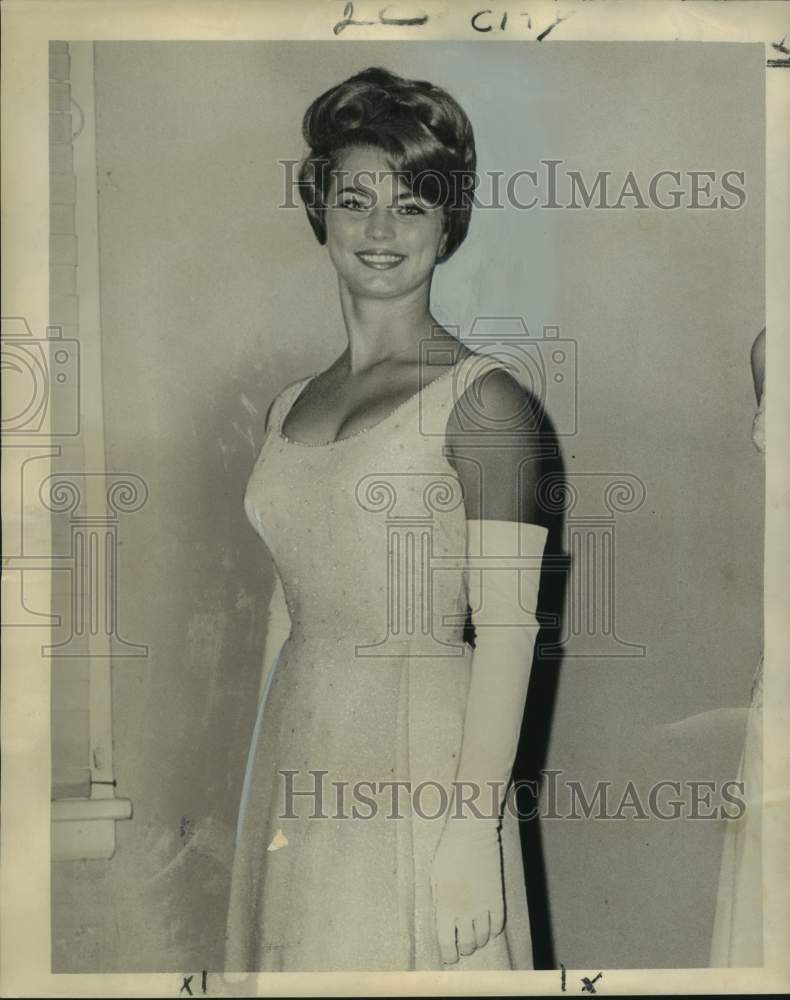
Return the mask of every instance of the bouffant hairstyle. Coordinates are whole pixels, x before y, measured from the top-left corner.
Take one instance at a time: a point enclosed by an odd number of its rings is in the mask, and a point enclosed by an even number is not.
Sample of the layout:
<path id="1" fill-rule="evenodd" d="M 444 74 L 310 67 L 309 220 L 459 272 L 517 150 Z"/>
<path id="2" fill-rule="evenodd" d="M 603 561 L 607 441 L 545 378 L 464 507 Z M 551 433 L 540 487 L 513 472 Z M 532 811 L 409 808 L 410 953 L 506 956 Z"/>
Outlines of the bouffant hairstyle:
<path id="1" fill-rule="evenodd" d="M 459 104 L 443 89 L 426 81 L 405 79 L 381 67 L 370 67 L 334 86 L 314 100 L 303 117 L 302 133 L 309 150 L 299 167 L 299 190 L 312 228 L 321 246 L 327 242 L 325 214 L 333 172 L 339 169 L 343 154 L 352 147 L 375 147 L 385 155 L 388 166 L 400 176 L 413 193 L 429 205 L 442 207 L 445 246 L 438 260 L 445 261 L 463 242 L 469 227 L 476 176 L 476 154 L 472 126 Z"/>

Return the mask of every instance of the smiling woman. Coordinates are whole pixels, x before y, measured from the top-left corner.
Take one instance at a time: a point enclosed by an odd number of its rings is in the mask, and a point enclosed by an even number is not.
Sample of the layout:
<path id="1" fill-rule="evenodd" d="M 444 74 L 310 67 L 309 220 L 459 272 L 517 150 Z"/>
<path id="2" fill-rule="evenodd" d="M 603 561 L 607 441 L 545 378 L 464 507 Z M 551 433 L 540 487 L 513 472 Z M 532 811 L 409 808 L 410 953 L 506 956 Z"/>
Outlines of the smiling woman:
<path id="1" fill-rule="evenodd" d="M 326 371 L 299 379 L 279 392 L 267 413 L 266 436 L 245 491 L 244 511 L 271 551 L 276 570 L 259 703 L 239 813 L 227 932 L 227 972 L 532 968 L 532 951 L 517 818 L 503 807 L 520 730 L 537 626 L 535 611 L 546 528 L 539 524 L 534 497 L 541 450 L 535 403 L 500 361 L 466 350 L 430 313 L 430 288 L 435 267 L 454 253 L 468 232 L 475 153 L 472 127 L 453 97 L 430 83 L 405 79 L 373 67 L 330 89 L 309 107 L 302 126 L 310 149 L 301 169 L 302 193 L 311 227 L 334 267 L 349 346 Z M 472 567 L 482 557 L 496 569 L 523 558 L 517 574 L 488 573 Z M 463 640 L 468 615 L 477 631 L 474 648 Z M 363 799 L 367 813 L 349 806 Z"/>

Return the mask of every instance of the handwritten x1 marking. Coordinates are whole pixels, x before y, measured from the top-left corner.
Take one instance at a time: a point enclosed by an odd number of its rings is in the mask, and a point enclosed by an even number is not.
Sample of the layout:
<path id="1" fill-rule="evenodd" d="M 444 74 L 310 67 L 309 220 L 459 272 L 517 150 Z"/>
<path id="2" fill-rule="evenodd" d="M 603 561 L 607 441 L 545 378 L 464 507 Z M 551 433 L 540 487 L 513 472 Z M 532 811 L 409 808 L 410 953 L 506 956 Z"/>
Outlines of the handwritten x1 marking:
<path id="1" fill-rule="evenodd" d="M 583 985 L 582 992 L 597 993 L 593 984 L 602 978 L 602 973 L 599 972 L 592 980 L 586 977 L 582 977 L 581 981 Z"/>

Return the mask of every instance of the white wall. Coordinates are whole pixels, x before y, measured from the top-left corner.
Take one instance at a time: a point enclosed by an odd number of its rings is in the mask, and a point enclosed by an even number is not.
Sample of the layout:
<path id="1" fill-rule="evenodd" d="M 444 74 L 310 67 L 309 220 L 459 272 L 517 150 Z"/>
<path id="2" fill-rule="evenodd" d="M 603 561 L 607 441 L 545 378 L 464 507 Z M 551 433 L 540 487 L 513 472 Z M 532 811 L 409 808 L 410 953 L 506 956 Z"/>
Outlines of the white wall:
<path id="1" fill-rule="evenodd" d="M 740 211 L 519 211 L 476 213 L 468 242 L 436 278 L 435 303 L 444 320 L 467 328 L 475 314 L 523 314 L 533 333 L 550 323 L 578 342 L 580 431 L 562 444 L 567 472 L 625 472 L 639 477 L 648 489 L 644 507 L 618 522 L 617 627 L 623 638 L 648 646 L 642 659 L 567 658 L 561 666 L 547 765 L 580 780 L 628 781 L 733 777 L 739 750 L 739 716 L 720 712 L 665 730 L 663 724 L 745 702 L 760 643 L 761 465 L 749 437 L 753 399 L 748 366 L 749 342 L 763 325 L 761 47 L 566 43 L 554 45 L 421 45 L 285 43 L 101 43 L 96 46 L 96 101 L 108 468 L 142 474 L 151 489 L 147 506 L 121 525 L 120 623 L 123 636 L 151 646 L 148 661 L 119 662 L 114 669 L 115 755 L 119 794 L 132 798 L 136 816 L 118 827 L 119 851 L 110 862 L 57 865 L 53 874 L 55 970 L 215 970 L 220 965 L 233 830 L 252 718 L 270 575 L 266 551 L 245 520 L 241 500 L 271 397 L 284 383 L 327 364 L 345 346 L 333 271 L 300 211 L 278 210 L 282 178 L 276 161 L 301 156 L 300 117 L 312 97 L 355 70 L 374 63 L 446 85 L 467 109 L 477 133 L 481 169 L 538 168 L 540 158 L 564 159 L 568 167 L 648 178 L 656 169 L 746 170 L 749 201 Z M 706 965 L 722 828 L 713 822 L 545 822 L 543 836 L 557 961 L 576 968 Z"/>

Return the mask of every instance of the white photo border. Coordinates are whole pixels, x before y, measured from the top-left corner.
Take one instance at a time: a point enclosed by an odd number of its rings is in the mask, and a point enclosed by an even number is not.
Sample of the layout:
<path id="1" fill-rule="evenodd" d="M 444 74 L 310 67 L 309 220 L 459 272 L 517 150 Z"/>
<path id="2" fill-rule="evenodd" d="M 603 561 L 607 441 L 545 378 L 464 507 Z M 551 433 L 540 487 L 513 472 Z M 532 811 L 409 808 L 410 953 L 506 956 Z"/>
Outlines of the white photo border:
<path id="1" fill-rule="evenodd" d="M 356 1 L 351 14 L 345 1 L 222 0 L 77 2 L 66 0 L 9 0 L 2 7 L 2 132 L 3 314 L 25 316 L 33 330 L 44 331 L 49 321 L 48 40 L 323 40 L 340 44 L 374 40 L 478 40 L 481 45 L 523 39 L 525 44 L 561 45 L 563 41 L 648 41 L 764 43 L 766 50 L 766 326 L 772 388 L 766 414 L 765 675 L 764 763 L 765 967 L 761 969 L 606 969 L 598 992 L 608 994 L 784 993 L 790 989 L 790 862 L 786 831 L 790 829 L 788 709 L 790 705 L 788 586 L 790 563 L 790 393 L 774 385 L 790 372 L 790 289 L 787 245 L 790 232 L 790 62 L 774 45 L 790 34 L 790 6 L 759 0 L 639 0 L 531 0 L 531 29 L 477 33 L 470 23 L 483 2 L 399 4 L 388 9 L 392 15 L 428 14 L 427 22 L 417 27 L 375 23 L 380 4 Z M 183 977 L 176 974 L 51 974 L 50 855 L 49 664 L 39 656 L 48 628 L 3 629 L 2 718 L 2 833 L 0 963 L 2 996 L 178 997 Z M 562 991 L 559 970 L 497 972 L 319 973 L 261 973 L 234 987 L 212 972 L 209 995 L 300 996 L 559 995 Z M 3 520 L 12 527 L 20 505 L 10 476 L 3 478 Z M 50 524 L 27 522 L 26 529 L 46 551 Z M 49 608 L 49 574 L 40 573 L 35 607 Z M 373 25 L 336 27 L 348 18 L 373 19 Z M 528 5 L 501 3 L 496 12 L 520 10 Z M 568 969 L 569 984 L 591 971 Z"/>

